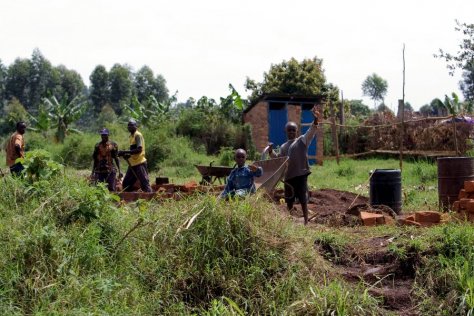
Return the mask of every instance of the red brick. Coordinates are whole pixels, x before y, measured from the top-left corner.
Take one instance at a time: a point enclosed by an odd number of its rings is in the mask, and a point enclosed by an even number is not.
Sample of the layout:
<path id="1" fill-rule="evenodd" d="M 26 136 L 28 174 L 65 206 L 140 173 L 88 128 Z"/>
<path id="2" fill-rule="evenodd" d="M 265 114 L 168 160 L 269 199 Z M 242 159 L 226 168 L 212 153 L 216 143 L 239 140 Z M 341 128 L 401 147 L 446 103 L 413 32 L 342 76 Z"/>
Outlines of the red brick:
<path id="1" fill-rule="evenodd" d="M 459 212 L 460 208 L 460 201 L 455 201 L 453 204 L 452 210 L 456 212 Z"/>
<path id="2" fill-rule="evenodd" d="M 467 207 L 467 203 L 473 199 L 464 198 L 459 200 L 460 204 L 460 208 L 463 209 L 465 209 Z"/>
<path id="3" fill-rule="evenodd" d="M 433 211 L 426 211 L 422 212 L 416 212 L 415 215 L 415 221 L 421 223 L 426 223 L 424 222 L 431 223 L 439 223 L 441 219 L 441 213 Z"/>
<path id="4" fill-rule="evenodd" d="M 468 193 L 474 192 L 474 181 L 464 181 L 464 190 Z"/>
<path id="5" fill-rule="evenodd" d="M 466 211 L 466 212 L 470 213 L 474 213 L 474 200 L 470 200 L 467 204 L 465 209 Z"/>
<path id="6" fill-rule="evenodd" d="M 463 189 L 461 189 L 458 196 L 459 199 L 465 198 L 469 197 L 468 196 L 467 192 Z"/>
<path id="7" fill-rule="evenodd" d="M 410 220 L 401 218 L 402 219 L 398 219 L 397 223 L 401 225 L 402 225 L 414 226 L 421 227 L 421 224 L 415 221 Z"/>
<path id="8" fill-rule="evenodd" d="M 466 198 L 470 199 L 474 199 L 474 192 L 470 192 L 472 193 L 466 193 Z"/>
<path id="9" fill-rule="evenodd" d="M 360 212 L 360 217 L 363 222 L 364 226 L 373 226 L 378 225 L 386 223 L 385 222 L 384 216 L 382 214 L 378 214 L 366 212 Z"/>
<path id="10" fill-rule="evenodd" d="M 391 216 L 385 215 L 384 216 L 384 223 L 388 225 L 392 225 L 396 222 L 395 221 Z"/>

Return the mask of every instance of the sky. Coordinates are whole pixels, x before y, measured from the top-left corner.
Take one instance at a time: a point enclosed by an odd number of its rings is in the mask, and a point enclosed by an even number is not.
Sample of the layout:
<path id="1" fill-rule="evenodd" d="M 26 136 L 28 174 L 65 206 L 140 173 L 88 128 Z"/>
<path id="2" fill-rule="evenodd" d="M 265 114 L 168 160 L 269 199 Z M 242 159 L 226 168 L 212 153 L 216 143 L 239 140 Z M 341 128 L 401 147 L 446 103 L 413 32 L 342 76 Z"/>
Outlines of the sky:
<path id="1" fill-rule="evenodd" d="M 403 49 L 405 45 L 405 99 L 416 109 L 436 98 L 455 92 L 461 97 L 459 86 L 461 71 L 449 76 L 445 60 L 432 57 L 441 49 L 455 54 L 463 37 L 461 32 L 455 32 L 456 21 L 474 23 L 474 0 L 358 0 L 312 0 L 241 0 L 237 1 L 211 0 L 190 1 L 184 0 L 127 0 L 0 0 L 0 59 L 7 67 L 17 58 L 29 58 L 36 47 L 54 66 L 63 65 L 78 72 L 86 84 L 90 85 L 89 76 L 97 65 L 103 65 L 109 70 L 116 63 L 129 65 L 136 71 L 145 65 L 165 77 L 171 95 L 178 90 L 178 100 L 185 102 L 190 96 L 198 100 L 202 95 L 218 99 L 230 95 L 229 82 L 244 98 L 251 93 L 243 88 L 247 77 L 260 82 L 271 66 L 293 57 L 299 60 L 316 57 L 322 59 L 326 79 L 343 91 L 344 99 L 361 99 L 372 108 L 374 102 L 363 95 L 361 86 L 366 77 L 375 73 L 387 81 L 389 89 L 384 101 L 394 111 L 403 94 Z"/>

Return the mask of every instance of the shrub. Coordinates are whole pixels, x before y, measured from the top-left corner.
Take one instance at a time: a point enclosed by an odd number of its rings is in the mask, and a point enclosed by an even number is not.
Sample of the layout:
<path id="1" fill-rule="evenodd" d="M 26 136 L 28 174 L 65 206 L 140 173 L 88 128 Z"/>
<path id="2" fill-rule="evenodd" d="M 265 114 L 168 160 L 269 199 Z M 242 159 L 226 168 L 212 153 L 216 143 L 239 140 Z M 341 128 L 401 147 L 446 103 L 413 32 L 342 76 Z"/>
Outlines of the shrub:
<path id="1" fill-rule="evenodd" d="M 235 152 L 233 148 L 229 147 L 222 147 L 219 154 L 219 165 L 224 166 L 231 166 L 235 164 L 234 153 Z"/>
<path id="2" fill-rule="evenodd" d="M 25 157 L 20 159 L 25 169 L 24 169 L 23 173 L 28 181 L 33 182 L 43 180 L 47 180 L 59 174 L 62 170 L 62 167 L 63 166 L 52 160 L 50 153 L 44 150 L 33 150 L 35 151 L 26 152 Z"/>
<path id="3" fill-rule="evenodd" d="M 86 169 L 91 168 L 92 164 L 92 156 L 94 149 L 96 143 L 100 141 L 99 137 L 95 135 L 85 133 L 80 135 L 73 135 L 65 140 L 64 144 L 58 155 L 56 159 L 66 165 L 79 169 Z"/>

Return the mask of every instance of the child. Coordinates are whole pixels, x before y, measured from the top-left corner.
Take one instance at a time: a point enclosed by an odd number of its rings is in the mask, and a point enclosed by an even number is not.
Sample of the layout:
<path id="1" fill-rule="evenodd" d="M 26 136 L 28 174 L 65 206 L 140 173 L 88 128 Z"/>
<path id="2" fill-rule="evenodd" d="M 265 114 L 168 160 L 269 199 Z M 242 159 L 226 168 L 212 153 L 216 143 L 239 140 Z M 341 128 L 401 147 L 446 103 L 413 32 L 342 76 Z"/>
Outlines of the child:
<path id="1" fill-rule="evenodd" d="M 254 165 L 246 165 L 245 163 L 247 156 L 245 149 L 237 149 L 234 156 L 237 168 L 233 169 L 228 178 L 224 191 L 220 194 L 219 198 L 227 198 L 237 196 L 244 196 L 250 193 L 255 193 L 254 177 L 260 177 L 263 173 L 263 169 Z"/>
<path id="2" fill-rule="evenodd" d="M 285 198 L 288 210 L 292 209 L 296 198 L 298 198 L 302 208 L 304 219 L 304 224 L 308 225 L 307 193 L 308 189 L 307 180 L 308 175 L 311 173 L 308 161 L 307 154 L 308 147 L 316 133 L 318 125 L 318 120 L 320 115 L 314 106 L 312 112 L 314 119 L 313 123 L 304 135 L 297 137 L 298 129 L 297 124 L 291 121 L 286 124 L 285 131 L 287 135 L 288 141 L 281 146 L 279 157 L 289 156 L 287 171 L 285 175 Z M 269 144 L 269 153 L 272 158 L 278 157 L 273 150 L 273 144 Z"/>

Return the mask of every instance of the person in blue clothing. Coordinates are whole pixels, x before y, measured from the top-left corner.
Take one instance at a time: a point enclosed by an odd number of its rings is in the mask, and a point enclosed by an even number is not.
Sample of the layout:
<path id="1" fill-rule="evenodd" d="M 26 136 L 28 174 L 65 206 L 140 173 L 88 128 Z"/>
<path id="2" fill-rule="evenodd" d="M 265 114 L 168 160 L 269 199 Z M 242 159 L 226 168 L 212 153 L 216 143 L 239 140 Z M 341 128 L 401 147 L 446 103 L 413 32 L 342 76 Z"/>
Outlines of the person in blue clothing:
<path id="1" fill-rule="evenodd" d="M 235 152 L 234 157 L 237 167 L 232 170 L 227 180 L 227 182 L 223 192 L 218 196 L 221 198 L 227 198 L 237 196 L 244 196 L 248 194 L 256 192 L 254 181 L 254 177 L 258 177 L 262 176 L 263 172 L 262 168 L 255 165 L 245 165 L 247 154 L 244 149 L 237 149 Z"/>

